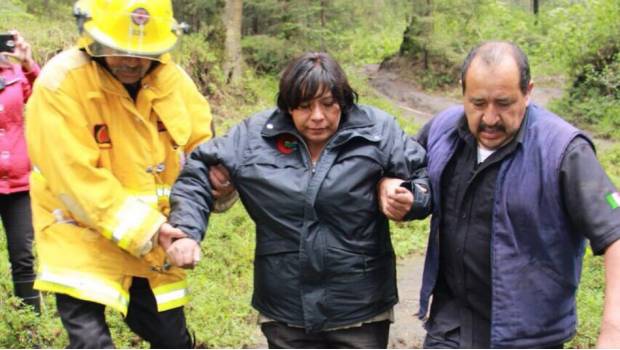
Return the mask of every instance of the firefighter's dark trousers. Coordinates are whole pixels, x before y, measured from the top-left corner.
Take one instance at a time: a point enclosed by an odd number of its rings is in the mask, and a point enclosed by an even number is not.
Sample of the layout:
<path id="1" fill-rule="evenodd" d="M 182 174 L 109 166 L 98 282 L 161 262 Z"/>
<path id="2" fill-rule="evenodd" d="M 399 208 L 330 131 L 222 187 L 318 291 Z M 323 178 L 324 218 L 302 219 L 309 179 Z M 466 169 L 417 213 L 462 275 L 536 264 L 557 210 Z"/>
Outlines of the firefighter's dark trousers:
<path id="1" fill-rule="evenodd" d="M 127 316 L 124 320 L 131 330 L 150 343 L 151 348 L 193 348 L 193 342 L 187 328 L 183 308 L 181 307 L 161 312 L 158 312 L 154 295 L 146 279 L 134 277 L 129 291 L 130 299 Z M 64 327 L 68 333 L 70 342 L 68 348 L 115 348 L 105 318 L 105 305 L 78 299 L 62 294 L 56 294 L 57 306 Z"/>

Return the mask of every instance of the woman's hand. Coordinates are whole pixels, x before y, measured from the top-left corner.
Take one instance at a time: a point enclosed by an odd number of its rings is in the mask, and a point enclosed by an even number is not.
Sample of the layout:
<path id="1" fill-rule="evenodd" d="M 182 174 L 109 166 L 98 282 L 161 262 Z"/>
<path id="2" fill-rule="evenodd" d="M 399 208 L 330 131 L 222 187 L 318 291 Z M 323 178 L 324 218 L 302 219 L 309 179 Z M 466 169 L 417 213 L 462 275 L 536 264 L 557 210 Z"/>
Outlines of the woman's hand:
<path id="1" fill-rule="evenodd" d="M 411 209 L 414 201 L 414 197 L 412 192 L 405 188 L 400 186 L 403 182 L 403 180 L 394 178 L 382 178 L 377 186 L 379 206 L 381 211 L 385 214 L 387 218 L 396 221 L 401 221 Z"/>

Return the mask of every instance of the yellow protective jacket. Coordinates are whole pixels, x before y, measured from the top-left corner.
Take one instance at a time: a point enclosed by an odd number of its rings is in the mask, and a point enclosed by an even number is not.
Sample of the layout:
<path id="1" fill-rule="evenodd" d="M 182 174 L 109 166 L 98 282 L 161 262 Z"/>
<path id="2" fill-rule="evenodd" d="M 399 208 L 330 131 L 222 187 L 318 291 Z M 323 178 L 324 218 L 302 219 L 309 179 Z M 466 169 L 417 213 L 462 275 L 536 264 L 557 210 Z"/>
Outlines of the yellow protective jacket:
<path id="1" fill-rule="evenodd" d="M 45 66 L 36 84 L 26 112 L 26 134 L 30 156 L 34 167 L 31 177 L 31 191 L 36 244 L 39 262 L 35 288 L 60 293 L 110 306 L 125 314 L 129 301 L 128 291 L 132 276 L 148 278 L 161 311 L 181 306 L 187 302 L 187 292 L 184 272 L 178 268 L 164 268 L 165 252 L 158 246 L 151 250 L 152 239 L 169 212 L 168 196 L 170 188 L 179 173 L 186 155 L 197 145 L 212 137 L 210 107 L 186 73 L 166 56 L 160 65 L 145 76 L 135 102 L 120 82 L 82 51 L 76 48 L 60 53 Z"/>

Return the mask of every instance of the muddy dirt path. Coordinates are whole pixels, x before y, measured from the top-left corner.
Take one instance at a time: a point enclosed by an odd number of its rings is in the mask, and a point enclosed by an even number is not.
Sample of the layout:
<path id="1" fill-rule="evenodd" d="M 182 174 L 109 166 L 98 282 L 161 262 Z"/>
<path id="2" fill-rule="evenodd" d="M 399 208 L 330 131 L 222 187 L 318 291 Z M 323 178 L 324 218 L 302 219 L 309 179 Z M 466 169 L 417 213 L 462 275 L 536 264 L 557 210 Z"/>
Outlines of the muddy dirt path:
<path id="1" fill-rule="evenodd" d="M 397 266 L 398 290 L 400 302 L 395 306 L 395 320 L 390 329 L 389 348 L 395 349 L 408 348 L 421 348 L 424 339 L 425 333 L 422 322 L 415 315 L 418 310 L 419 304 L 419 295 L 422 278 L 424 260 L 423 256 L 413 255 L 405 259 L 398 261 Z"/>

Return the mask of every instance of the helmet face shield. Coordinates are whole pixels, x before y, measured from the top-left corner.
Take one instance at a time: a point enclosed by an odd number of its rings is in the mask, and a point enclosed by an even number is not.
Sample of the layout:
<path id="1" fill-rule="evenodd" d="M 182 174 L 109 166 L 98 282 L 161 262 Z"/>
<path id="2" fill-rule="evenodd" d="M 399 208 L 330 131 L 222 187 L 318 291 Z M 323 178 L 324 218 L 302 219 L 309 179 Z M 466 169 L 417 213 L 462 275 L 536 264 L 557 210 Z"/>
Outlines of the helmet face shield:
<path id="1" fill-rule="evenodd" d="M 98 42 L 93 40 L 91 44 L 85 46 L 85 49 L 90 56 L 95 57 L 131 57 L 147 59 L 162 62 L 162 55 L 149 55 L 126 51 L 112 48 L 104 45 Z"/>

